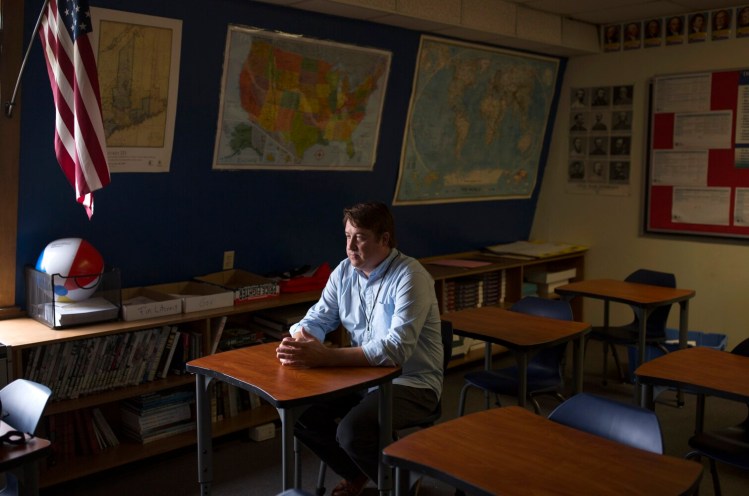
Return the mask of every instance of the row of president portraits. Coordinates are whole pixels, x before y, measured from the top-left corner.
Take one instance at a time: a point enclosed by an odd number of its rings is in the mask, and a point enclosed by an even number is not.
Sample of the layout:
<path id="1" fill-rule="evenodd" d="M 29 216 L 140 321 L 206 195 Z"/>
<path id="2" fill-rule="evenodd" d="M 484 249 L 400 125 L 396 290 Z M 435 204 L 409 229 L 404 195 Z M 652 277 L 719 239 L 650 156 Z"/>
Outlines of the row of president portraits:
<path id="1" fill-rule="evenodd" d="M 720 41 L 732 38 L 740 38 L 749 37 L 749 5 L 741 7 L 718 9 L 712 11 L 698 12 L 682 15 L 628 22 L 620 24 L 611 24 L 603 26 L 601 32 L 603 49 L 607 52 L 645 48 L 653 48 L 665 45 L 680 45 L 686 43 L 701 43 L 709 41 Z"/>

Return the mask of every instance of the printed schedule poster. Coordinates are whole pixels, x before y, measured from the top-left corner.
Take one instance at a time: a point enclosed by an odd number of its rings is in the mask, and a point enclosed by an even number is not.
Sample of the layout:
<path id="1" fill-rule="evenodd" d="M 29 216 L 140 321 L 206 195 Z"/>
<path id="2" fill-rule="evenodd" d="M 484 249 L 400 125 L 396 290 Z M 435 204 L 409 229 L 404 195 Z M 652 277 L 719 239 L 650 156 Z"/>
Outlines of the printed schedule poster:
<path id="1" fill-rule="evenodd" d="M 732 238 L 749 238 L 749 223 L 747 219 L 747 189 L 749 185 L 749 69 L 660 76 L 653 79 L 650 115 L 650 137 L 646 189 L 645 232 Z"/>

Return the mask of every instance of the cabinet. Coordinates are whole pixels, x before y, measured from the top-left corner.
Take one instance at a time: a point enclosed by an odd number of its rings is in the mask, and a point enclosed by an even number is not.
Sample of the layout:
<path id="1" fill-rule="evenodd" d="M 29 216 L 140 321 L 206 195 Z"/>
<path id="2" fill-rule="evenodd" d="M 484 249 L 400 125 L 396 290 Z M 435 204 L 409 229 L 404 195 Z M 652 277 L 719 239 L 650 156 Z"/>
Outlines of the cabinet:
<path id="1" fill-rule="evenodd" d="M 0 321 L 0 342 L 6 346 L 9 377 L 14 378 L 24 377 L 29 360 L 36 348 L 72 341 L 99 338 L 167 326 L 177 326 L 190 332 L 199 339 L 204 350 L 210 350 L 219 321 L 227 316 L 227 323 L 247 321 L 254 311 L 315 301 L 321 296 L 319 290 L 301 293 L 291 293 L 253 301 L 234 306 L 151 319 L 127 322 L 122 321 L 101 323 L 78 328 L 54 330 L 30 318 L 22 318 Z M 42 467 L 40 471 L 40 487 L 48 487 L 118 466 L 195 444 L 197 433 L 193 430 L 161 439 L 157 442 L 142 444 L 118 434 L 120 444 L 92 455 L 77 456 L 61 460 L 53 467 Z M 103 410 L 117 432 L 118 427 L 116 419 L 119 401 L 141 395 L 159 392 L 180 387 L 194 388 L 194 377 L 190 375 L 169 375 L 165 378 L 93 393 L 73 399 L 54 400 L 48 404 L 45 417 L 96 408 Z M 213 425 L 213 436 L 220 436 L 270 422 L 278 418 L 276 410 L 266 403 L 241 413 Z"/>
<path id="2" fill-rule="evenodd" d="M 574 269 L 575 274 L 568 282 L 572 282 L 584 279 L 584 260 L 586 249 L 555 256 L 531 259 L 520 259 L 491 255 L 478 251 L 467 252 L 423 258 L 419 260 L 435 280 L 435 289 L 441 313 L 447 313 L 452 310 L 481 305 L 497 305 L 508 306 L 522 298 L 527 273 L 531 271 L 558 272 Z M 483 359 L 483 349 L 467 351 L 464 355 L 451 359 L 450 367 Z M 582 303 L 580 298 L 571 302 L 575 320 L 582 320 Z M 496 346 L 495 352 L 505 351 L 502 347 Z M 451 266 L 450 262 L 459 262 Z M 469 262 L 461 265 L 461 261 Z"/>

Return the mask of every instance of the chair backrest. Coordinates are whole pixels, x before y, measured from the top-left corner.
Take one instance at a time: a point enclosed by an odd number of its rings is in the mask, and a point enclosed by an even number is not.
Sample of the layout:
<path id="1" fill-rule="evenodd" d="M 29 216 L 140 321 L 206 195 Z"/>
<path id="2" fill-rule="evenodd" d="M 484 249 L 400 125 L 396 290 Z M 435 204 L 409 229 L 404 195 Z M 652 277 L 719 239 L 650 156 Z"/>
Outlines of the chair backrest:
<path id="1" fill-rule="evenodd" d="M 637 448 L 660 454 L 663 454 L 663 441 L 661 427 L 657 416 L 654 411 L 631 404 L 621 402 L 587 393 L 579 393 L 565 401 L 549 414 L 549 419 L 565 425 Z"/>
<path id="2" fill-rule="evenodd" d="M 676 288 L 676 279 L 674 274 L 646 269 L 638 269 L 625 278 L 625 281 L 631 282 L 672 288 Z M 671 305 L 657 307 L 648 317 L 646 334 L 650 338 L 661 338 L 665 337 L 665 330 L 669 314 L 671 309 Z M 634 325 L 638 324 L 638 319 L 635 313 Z"/>
<path id="3" fill-rule="evenodd" d="M 572 310 L 570 305 L 567 301 L 561 300 L 544 298 L 532 296 L 527 296 L 512 304 L 510 310 L 518 312 L 538 316 L 563 320 L 573 320 L 573 315 Z"/>
<path id="4" fill-rule="evenodd" d="M 30 434 L 34 434 L 41 417 L 51 394 L 51 390 L 47 386 L 24 379 L 16 379 L 0 390 L 0 399 L 2 403 L 3 421 L 15 429 Z"/>
<path id="5" fill-rule="evenodd" d="M 749 357 L 749 338 L 747 338 L 734 347 L 731 351 L 732 354 L 735 354 Z"/>
<path id="6" fill-rule="evenodd" d="M 527 296 L 516 302 L 510 308 L 510 310 L 522 313 L 561 320 L 573 320 L 573 313 L 569 302 L 562 300 L 544 298 L 532 296 Z M 539 367 L 552 368 L 558 370 L 561 378 L 563 374 L 564 361 L 567 342 L 556 346 L 541 349 L 538 353 L 534 355 L 529 364 L 530 367 Z"/>

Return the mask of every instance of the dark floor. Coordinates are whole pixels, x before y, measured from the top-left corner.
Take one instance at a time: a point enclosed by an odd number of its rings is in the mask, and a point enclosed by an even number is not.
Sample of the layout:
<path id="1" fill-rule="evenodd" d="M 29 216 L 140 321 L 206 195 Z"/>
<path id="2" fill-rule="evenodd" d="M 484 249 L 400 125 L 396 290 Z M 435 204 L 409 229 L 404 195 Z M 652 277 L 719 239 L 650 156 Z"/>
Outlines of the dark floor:
<path id="1" fill-rule="evenodd" d="M 161 496 L 200 494 L 197 482 L 197 455 L 194 447 L 165 456 L 144 461 L 58 487 L 42 490 L 41 496 L 83 495 L 94 496 L 114 496 L 138 494 Z M 269 496 L 277 494 L 281 488 L 280 465 L 280 437 L 260 442 L 234 437 L 214 443 L 214 481 L 211 494 L 218 496 L 254 495 Z M 687 440 L 693 430 L 695 406 L 694 398 L 687 395 L 685 406 L 681 408 L 663 403 L 657 405 L 656 409 L 662 424 L 666 453 L 681 457 L 688 451 Z M 611 382 L 603 388 L 600 381 L 600 350 L 591 342 L 586 361 L 586 374 L 584 387 L 586 391 L 628 401 L 632 399 L 632 385 Z M 710 397 L 706 417 L 706 428 L 736 424 L 746 417 L 747 407 L 743 404 Z M 456 417 L 459 392 L 463 382 L 462 375 L 473 368 L 450 369 L 445 384 L 443 421 Z M 749 494 L 749 474 L 721 465 L 719 469 L 723 492 L 725 496 Z M 303 486 L 312 493 L 316 482 L 318 462 L 315 456 L 305 450 L 303 461 Z M 425 477 L 419 492 L 421 496 L 453 496 L 454 488 Z M 466 413 L 483 408 L 483 396 L 477 392 L 469 395 Z M 699 494 L 706 496 L 714 495 L 706 461 L 705 468 Z M 543 414 L 547 414 L 558 404 L 552 399 L 542 399 Z M 331 489 L 338 481 L 338 477 L 328 471 L 326 486 Z M 660 398 L 665 400 L 674 399 L 674 393 L 666 391 Z M 378 494 L 373 486 L 364 490 L 367 496 Z M 508 404 L 514 404 L 513 398 L 502 398 Z"/>

